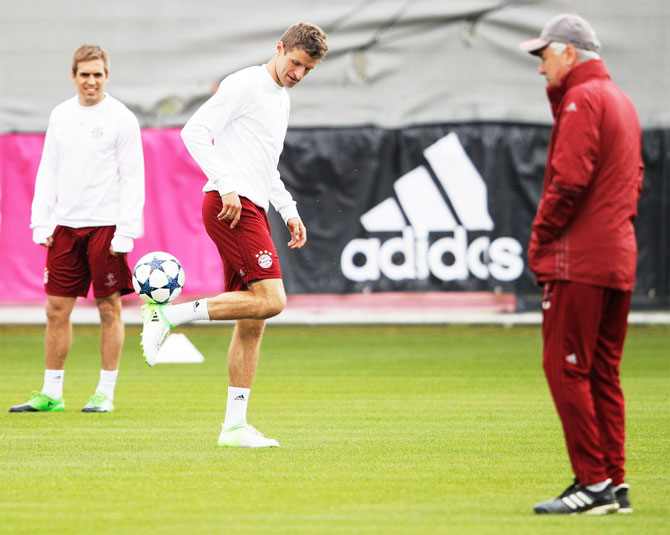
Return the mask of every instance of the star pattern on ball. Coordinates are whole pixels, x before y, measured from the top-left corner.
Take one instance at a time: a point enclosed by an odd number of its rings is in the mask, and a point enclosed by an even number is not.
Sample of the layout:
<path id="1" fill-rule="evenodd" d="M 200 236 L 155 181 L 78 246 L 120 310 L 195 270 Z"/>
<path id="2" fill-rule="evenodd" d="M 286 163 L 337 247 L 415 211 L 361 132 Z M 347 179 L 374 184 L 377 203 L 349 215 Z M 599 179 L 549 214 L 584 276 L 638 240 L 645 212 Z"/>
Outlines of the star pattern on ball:
<path id="1" fill-rule="evenodd" d="M 178 276 L 172 277 L 168 276 L 168 281 L 165 285 L 164 287 L 170 290 L 170 295 L 176 289 L 181 287 L 181 286 L 178 281 Z"/>
<path id="2" fill-rule="evenodd" d="M 162 271 L 163 271 L 163 267 L 161 266 L 167 261 L 164 259 L 159 259 L 158 257 L 154 257 L 148 265 L 150 266 L 150 273 L 158 269 Z"/>
<path id="3" fill-rule="evenodd" d="M 152 291 L 156 290 L 158 288 L 156 287 L 151 286 L 149 276 L 145 281 L 140 284 L 140 294 L 150 295 Z"/>

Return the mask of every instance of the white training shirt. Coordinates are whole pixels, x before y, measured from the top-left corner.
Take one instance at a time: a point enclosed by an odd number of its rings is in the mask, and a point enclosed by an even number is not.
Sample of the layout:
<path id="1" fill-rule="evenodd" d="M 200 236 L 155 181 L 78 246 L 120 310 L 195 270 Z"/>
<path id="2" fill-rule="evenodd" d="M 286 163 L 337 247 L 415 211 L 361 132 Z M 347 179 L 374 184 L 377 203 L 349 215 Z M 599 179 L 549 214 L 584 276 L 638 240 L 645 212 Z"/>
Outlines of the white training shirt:
<path id="1" fill-rule="evenodd" d="M 105 95 L 102 101 L 93 106 L 82 106 L 76 96 L 55 107 L 50 116 L 42 157 L 37 174 L 32 210 L 31 224 L 34 242 L 44 244 L 58 225 L 76 228 L 117 225 L 112 244 L 114 252 L 124 253 L 132 250 L 134 240 L 143 234 L 142 212 L 144 203 L 144 165 L 140 129 L 137 119 L 126 106 L 109 95 Z"/>
<path id="2" fill-rule="evenodd" d="M 222 81 L 217 92 L 195 112 L 183 128 L 181 135 L 188 150 L 208 178 L 203 192 L 216 191 L 221 195 L 233 192 L 248 199 L 267 212 L 270 201 L 285 221 L 298 215 L 295 202 L 281 180 L 277 167 L 283 146 L 289 118 L 290 102 L 287 90 L 276 83 L 266 68 L 266 65 L 246 68 L 227 77 Z"/>

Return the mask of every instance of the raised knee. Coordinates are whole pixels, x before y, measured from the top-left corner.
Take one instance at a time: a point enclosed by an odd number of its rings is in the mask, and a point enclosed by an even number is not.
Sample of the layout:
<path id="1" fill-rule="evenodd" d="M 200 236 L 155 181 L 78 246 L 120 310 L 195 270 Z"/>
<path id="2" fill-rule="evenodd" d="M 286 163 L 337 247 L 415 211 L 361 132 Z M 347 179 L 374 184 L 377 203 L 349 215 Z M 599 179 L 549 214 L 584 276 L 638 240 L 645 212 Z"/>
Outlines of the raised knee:
<path id="1" fill-rule="evenodd" d="M 286 306 L 286 297 L 284 293 L 280 293 L 272 296 L 266 301 L 264 314 L 265 318 L 269 318 L 277 315 L 283 311 Z"/>
<path id="2" fill-rule="evenodd" d="M 277 315 L 284 310 L 286 303 L 286 295 L 280 278 L 278 281 L 271 280 L 259 282 L 257 286 L 255 285 L 250 288 L 256 304 L 254 318 L 261 319 L 267 319 Z"/>

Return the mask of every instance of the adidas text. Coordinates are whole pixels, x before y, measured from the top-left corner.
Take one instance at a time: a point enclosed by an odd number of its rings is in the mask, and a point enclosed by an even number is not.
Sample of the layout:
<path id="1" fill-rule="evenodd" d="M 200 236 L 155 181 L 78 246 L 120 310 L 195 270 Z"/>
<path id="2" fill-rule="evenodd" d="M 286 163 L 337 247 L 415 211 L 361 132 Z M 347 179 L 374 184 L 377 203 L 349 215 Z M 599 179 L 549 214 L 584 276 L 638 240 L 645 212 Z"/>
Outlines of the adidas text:
<path id="1" fill-rule="evenodd" d="M 458 226 L 451 237 L 443 237 L 431 244 L 424 240 L 417 240 L 411 226 L 402 231 L 402 237 L 392 238 L 384 242 L 376 238 L 360 239 L 352 240 L 343 250 L 341 261 L 343 274 L 350 280 L 359 282 L 379 280 L 382 275 L 392 280 L 425 279 L 431 274 L 443 281 L 466 280 L 471 274 L 482 280 L 487 280 L 491 276 L 500 281 L 514 281 L 523 273 L 522 247 L 515 239 L 506 237 L 498 238 L 492 242 L 488 236 L 480 236 L 468 244 L 466 229 Z M 394 256 L 401 254 L 404 261 L 399 264 L 394 262 Z M 362 256 L 365 260 L 360 265 L 355 261 Z M 453 259 L 448 265 L 445 261 L 447 255 Z"/>
<path id="2" fill-rule="evenodd" d="M 384 277 L 391 280 L 425 280 L 431 275 L 445 282 L 469 279 L 471 275 L 480 280 L 494 279 L 507 282 L 516 280 L 523 275 L 524 266 L 522 245 L 513 237 L 501 237 L 491 240 L 490 234 L 494 229 L 494 223 L 489 213 L 486 184 L 466 153 L 455 133 L 450 133 L 425 149 L 424 156 L 451 205 L 449 205 L 428 168 L 422 165 L 400 177 L 394 183 L 395 197 L 389 197 L 361 216 L 361 224 L 368 234 L 396 233 L 395 237 L 384 240 L 378 237 L 358 238 L 351 240 L 343 249 L 340 260 L 343 275 L 354 282 L 377 281 Z"/>

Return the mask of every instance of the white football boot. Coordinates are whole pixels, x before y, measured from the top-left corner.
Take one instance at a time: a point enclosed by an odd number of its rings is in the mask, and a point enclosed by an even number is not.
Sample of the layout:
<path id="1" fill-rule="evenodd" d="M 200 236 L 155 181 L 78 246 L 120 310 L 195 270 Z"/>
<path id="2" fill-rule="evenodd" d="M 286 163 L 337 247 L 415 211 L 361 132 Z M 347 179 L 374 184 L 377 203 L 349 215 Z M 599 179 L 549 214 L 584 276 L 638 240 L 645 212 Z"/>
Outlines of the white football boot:
<path id="1" fill-rule="evenodd" d="M 218 446 L 227 447 L 246 447 L 250 448 L 273 447 L 279 447 L 279 443 L 276 440 L 267 438 L 251 425 L 240 424 L 226 429 L 222 429 L 221 433 L 218 440 Z"/>
<path id="2" fill-rule="evenodd" d="M 143 329 L 141 335 L 141 344 L 145 360 L 150 366 L 154 366 L 158 359 L 159 349 L 169 334 L 172 326 L 164 316 L 162 312 L 163 305 L 148 303 L 142 307 L 143 313 Z"/>

